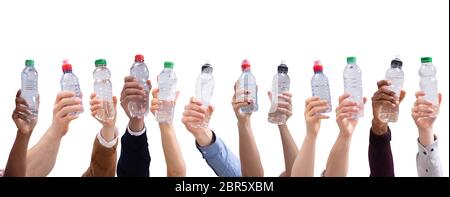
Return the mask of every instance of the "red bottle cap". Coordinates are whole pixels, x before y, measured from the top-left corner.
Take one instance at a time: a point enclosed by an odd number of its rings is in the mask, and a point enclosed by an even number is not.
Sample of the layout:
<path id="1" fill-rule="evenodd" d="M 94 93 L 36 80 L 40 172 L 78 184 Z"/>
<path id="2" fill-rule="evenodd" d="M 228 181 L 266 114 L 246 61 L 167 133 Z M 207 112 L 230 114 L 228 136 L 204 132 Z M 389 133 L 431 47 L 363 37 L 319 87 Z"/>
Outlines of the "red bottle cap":
<path id="1" fill-rule="evenodd" d="M 323 67 L 320 61 L 321 60 L 318 60 L 314 62 L 314 64 L 313 68 L 314 72 L 323 72 Z"/>
<path id="2" fill-rule="evenodd" d="M 72 66 L 73 65 L 66 63 L 62 65 L 62 69 L 64 73 L 69 72 L 73 71 L 72 70 Z"/>
<path id="3" fill-rule="evenodd" d="M 244 70 L 248 68 L 250 68 L 250 64 L 248 60 L 244 59 L 246 60 L 243 60 L 241 66 L 242 70 Z"/>
<path id="4" fill-rule="evenodd" d="M 140 54 L 137 54 L 135 57 L 135 62 L 144 62 L 144 56 Z"/>

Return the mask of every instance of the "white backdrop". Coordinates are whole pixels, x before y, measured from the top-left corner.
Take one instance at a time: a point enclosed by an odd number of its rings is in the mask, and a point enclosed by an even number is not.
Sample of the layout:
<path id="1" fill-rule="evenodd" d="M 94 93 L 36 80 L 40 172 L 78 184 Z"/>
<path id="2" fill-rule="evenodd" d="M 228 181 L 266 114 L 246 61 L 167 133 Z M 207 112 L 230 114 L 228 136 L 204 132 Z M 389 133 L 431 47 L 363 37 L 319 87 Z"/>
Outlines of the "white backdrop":
<path id="1" fill-rule="evenodd" d="M 349 176 L 369 176 L 369 170 L 367 149 L 371 119 L 371 107 L 370 98 L 376 89 L 376 81 L 383 78 L 392 58 L 398 54 L 404 62 L 406 98 L 402 104 L 399 121 L 392 125 L 392 146 L 396 176 L 417 176 L 415 161 L 418 132 L 409 113 L 415 99 L 414 94 L 419 88 L 418 70 L 421 56 L 432 56 L 438 71 L 439 89 L 444 97 L 439 117 L 435 124 L 435 131 L 440 139 L 440 147 L 445 176 L 449 176 L 449 122 L 448 100 L 449 96 L 449 2 L 440 0 L 383 0 L 373 1 L 339 0 L 290 1 L 234 0 L 222 1 L 200 0 L 185 1 L 181 0 L 152 1 L 138 0 L 119 1 L 17 0 L 12 1 L 0 1 L 0 76 L 2 96 L 0 100 L 0 126 L 0 166 L 4 167 L 15 138 L 16 128 L 11 118 L 16 91 L 20 88 L 20 73 L 27 57 L 35 60 L 39 74 L 39 90 L 41 97 L 39 121 L 33 133 L 29 148 L 36 143 L 51 123 L 53 104 L 57 93 L 60 89 L 61 63 L 63 59 L 70 59 L 75 73 L 79 78 L 85 96 L 83 100 L 86 111 L 80 118 L 72 122 L 68 134 L 64 137 L 55 166 L 50 176 L 80 176 L 89 165 L 93 139 L 101 126 L 89 113 L 88 95 L 93 91 L 92 73 L 95 59 L 106 58 L 112 72 L 113 92 L 119 97 L 123 84 L 123 79 L 128 73 L 136 53 L 143 53 L 150 68 L 151 81 L 155 82 L 165 60 L 173 60 L 179 80 L 178 87 L 181 91 L 176 108 L 174 125 L 186 164 L 188 176 L 215 176 L 195 147 L 194 139 L 181 122 L 183 108 L 194 93 L 195 80 L 205 60 L 210 60 L 213 66 L 216 85 L 212 102 L 216 107 L 210 125 L 234 152 L 238 155 L 238 134 L 235 117 L 230 103 L 233 92 L 233 84 L 240 74 L 241 59 L 248 58 L 259 85 L 260 111 L 252 115 L 254 134 L 261 156 L 266 176 L 278 176 L 284 167 L 281 142 L 277 127 L 268 123 L 267 118 L 270 102 L 266 94 L 281 59 L 287 60 L 293 96 L 294 116 L 287 122 L 299 148 L 305 134 L 304 111 L 304 100 L 311 95 L 310 82 L 314 60 L 320 59 L 324 65 L 324 72 L 330 79 L 333 109 L 338 105 L 337 98 L 343 91 L 342 71 L 346 63 L 346 56 L 355 55 L 363 73 L 364 95 L 370 99 L 365 108 L 365 117 L 361 120 L 354 133 L 350 154 Z M 331 119 L 323 121 L 317 144 L 315 172 L 316 177 L 325 166 L 328 155 L 338 133 L 333 111 Z M 146 118 L 152 160 L 150 170 L 151 176 L 166 176 L 166 169 L 158 127 L 152 115 Z M 128 121 L 123 109 L 119 108 L 117 125 L 122 136 Z M 117 151 L 120 156 L 120 143 Z"/>

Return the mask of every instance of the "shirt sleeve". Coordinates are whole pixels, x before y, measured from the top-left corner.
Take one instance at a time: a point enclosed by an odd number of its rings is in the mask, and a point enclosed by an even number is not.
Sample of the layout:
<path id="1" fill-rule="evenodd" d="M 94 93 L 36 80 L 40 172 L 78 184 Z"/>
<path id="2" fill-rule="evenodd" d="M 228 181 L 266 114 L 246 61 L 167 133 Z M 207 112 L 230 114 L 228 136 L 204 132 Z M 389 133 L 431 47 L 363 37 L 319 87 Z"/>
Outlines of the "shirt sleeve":
<path id="1" fill-rule="evenodd" d="M 370 132 L 369 145 L 368 154 L 370 170 L 370 177 L 394 177 L 394 166 L 393 159 L 390 142 L 391 140 L 391 132 L 388 126 L 388 131 L 382 135 L 375 135 L 371 128 Z"/>
<path id="2" fill-rule="evenodd" d="M 219 177 L 241 177 L 241 170 L 240 161 L 233 152 L 232 153 L 220 138 L 216 137 L 215 133 L 213 132 L 213 141 L 210 145 L 202 147 L 196 143 L 197 148 L 201 153 L 208 164 Z"/>
<path id="3" fill-rule="evenodd" d="M 96 136 L 93 147 L 90 165 L 86 172 L 81 176 L 86 177 L 115 177 L 117 156 L 116 152 L 118 137 L 118 132 L 116 128 L 115 134 L 115 138 L 109 142 L 104 139 L 101 135 L 101 132 Z"/>
<path id="4" fill-rule="evenodd" d="M 121 139 L 121 154 L 118 162 L 117 169 L 117 177 L 149 177 L 150 173 L 149 171 L 150 163 L 151 159 L 148 146 L 148 141 L 146 133 L 146 128 L 144 127 L 143 131 L 138 132 L 134 132 L 127 128 Z"/>
<path id="5" fill-rule="evenodd" d="M 418 148 L 419 150 L 416 157 L 416 161 L 418 176 L 421 177 L 438 177 L 443 176 L 442 168 L 440 158 L 438 146 L 438 141 L 436 135 L 435 137 L 435 141 L 431 144 L 427 146 L 423 146 L 418 139 Z"/>

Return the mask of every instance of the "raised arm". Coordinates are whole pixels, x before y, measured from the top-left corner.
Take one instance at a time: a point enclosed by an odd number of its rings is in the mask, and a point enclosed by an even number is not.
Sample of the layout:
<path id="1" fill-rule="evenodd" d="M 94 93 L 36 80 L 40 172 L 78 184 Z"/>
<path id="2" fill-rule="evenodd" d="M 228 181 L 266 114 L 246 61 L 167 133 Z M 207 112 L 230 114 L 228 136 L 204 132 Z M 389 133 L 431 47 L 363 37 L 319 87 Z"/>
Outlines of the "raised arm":
<path id="1" fill-rule="evenodd" d="M 350 97 L 350 94 L 345 94 L 339 97 L 339 105 L 336 109 L 336 120 L 340 131 L 336 141 L 330 152 L 328 159 L 324 176 L 328 177 L 332 177 L 337 176 L 342 177 L 347 175 L 348 169 L 349 151 L 353 132 L 358 122 L 358 119 L 352 119 L 353 113 L 358 113 L 359 108 L 357 103 L 346 99 Z M 364 98 L 364 105 L 366 101 L 366 98 Z"/>
<path id="2" fill-rule="evenodd" d="M 62 137 L 66 134 L 69 128 L 69 123 L 74 119 L 78 118 L 78 114 L 72 114 L 75 112 L 82 112 L 83 108 L 82 103 L 80 98 L 76 97 L 74 92 L 63 91 L 58 93 L 53 110 L 53 120 L 51 125 L 46 132 L 41 138 L 38 143 L 31 148 L 27 153 L 27 176 L 47 176 L 53 168 L 55 164 L 58 152 Z"/>
<path id="3" fill-rule="evenodd" d="M 37 117 L 32 117 L 29 109 L 25 99 L 21 98 L 21 90 L 19 90 L 16 95 L 15 104 L 16 102 L 16 107 L 13 112 L 12 117 L 18 129 L 15 141 L 10 153 L 5 172 L 4 176 L 17 177 L 22 177 L 26 176 L 26 164 L 27 150 L 30 137 L 37 122 Z"/>
<path id="4" fill-rule="evenodd" d="M 149 177 L 150 175 L 149 168 L 151 159 L 149 150 L 146 130 L 144 122 L 144 117 L 133 117 L 131 116 L 128 104 L 134 100 L 144 100 L 149 101 L 149 92 L 151 88 L 151 84 L 149 80 L 147 82 L 149 89 L 145 90 L 134 77 L 128 76 L 124 78 L 125 83 L 122 90 L 120 100 L 121 105 L 129 119 L 128 127 L 127 128 L 121 139 L 121 152 L 117 167 L 117 177 Z"/>
<path id="5" fill-rule="evenodd" d="M 395 93 L 388 88 L 391 83 L 390 81 L 382 80 L 377 82 L 378 90 L 374 94 L 372 98 L 372 108 L 373 114 L 372 125 L 370 131 L 368 154 L 369 159 L 370 173 L 370 177 L 394 177 L 394 166 L 393 159 L 390 142 L 391 138 L 391 132 L 388 126 L 388 123 L 380 119 L 381 107 L 391 105 L 393 109 L 398 108 L 406 93 L 402 90 L 398 98 Z"/>
<path id="6" fill-rule="evenodd" d="M 186 169 L 184 160 L 178 143 L 172 123 L 159 123 L 160 130 L 163 149 L 167 167 L 167 176 L 172 177 L 182 177 L 186 175 Z M 151 102 L 151 107 L 150 109 L 153 114 L 159 109 L 159 102 L 158 97 L 159 89 L 155 88 L 152 92 L 153 98 Z M 177 98 L 179 92 L 177 92 Z"/>
<path id="7" fill-rule="evenodd" d="M 433 130 L 433 125 L 438 115 L 442 96 L 439 92 L 438 97 L 438 105 L 434 105 L 429 101 L 424 99 L 425 94 L 422 90 L 416 93 L 416 100 L 412 109 L 412 116 L 418 129 L 419 133 L 419 137 L 418 142 L 419 152 L 417 153 L 416 160 L 417 170 L 419 177 L 438 177 L 443 176 L 438 144 L 436 135 Z"/>
<path id="8" fill-rule="evenodd" d="M 327 100 L 322 100 L 318 97 L 309 97 L 305 102 L 305 111 L 304 113 L 306 125 L 306 134 L 301 148 L 297 155 L 296 159 L 293 166 L 292 172 L 292 176 L 309 177 L 314 177 L 315 153 L 316 139 L 320 128 L 321 120 L 330 118 L 328 116 L 323 114 L 320 112 L 325 111 L 329 108 Z"/>
<path id="9" fill-rule="evenodd" d="M 239 109 L 246 106 L 251 104 L 252 100 L 237 101 L 236 95 L 243 94 L 249 94 L 249 92 L 237 92 L 237 81 L 234 86 L 235 92 L 232 101 L 232 105 L 236 116 L 238 120 L 239 140 L 239 151 L 241 163 L 242 176 L 256 177 L 260 177 L 264 176 L 264 171 L 261 162 L 260 156 L 255 142 L 251 125 L 251 113 L 240 113 Z"/>
<path id="10" fill-rule="evenodd" d="M 280 176 L 290 177 L 291 175 L 292 168 L 298 152 L 298 148 L 290 133 L 287 123 L 278 126 L 282 143 L 283 148 L 283 152 L 285 163 L 285 171 L 280 174 Z M 291 100 L 292 94 L 286 92 L 281 95 L 278 95 L 278 101 L 279 99 L 278 105 L 276 110 L 281 113 L 286 115 L 286 122 L 292 115 L 292 107 Z M 268 93 L 269 99 L 272 99 L 272 93 L 269 91 Z"/>
<path id="11" fill-rule="evenodd" d="M 97 115 L 106 112 L 105 106 L 110 105 L 105 103 L 107 101 L 97 99 L 95 93 L 92 93 L 90 99 L 91 111 L 91 115 L 98 121 L 103 125 L 100 131 L 96 136 L 94 143 L 91 157 L 91 161 L 89 167 L 83 175 L 83 177 L 114 177 L 116 170 L 116 163 L 117 157 L 116 150 L 118 139 L 118 133 L 115 124 L 117 114 L 116 112 L 117 98 L 114 96 L 112 97 L 114 116 L 112 119 L 100 119 Z"/>
<path id="12" fill-rule="evenodd" d="M 195 137 L 196 141 L 196 145 L 208 164 L 219 177 L 241 177 L 241 172 L 240 161 L 233 152 L 231 152 L 222 140 L 216 136 L 212 130 L 208 128 L 198 127 L 194 127 L 191 125 L 200 123 L 204 118 L 211 118 L 214 109 L 212 106 L 208 106 L 208 109 L 202 108 L 202 103 L 198 100 L 192 97 L 189 104 L 185 106 L 185 110 L 183 114 L 182 122 L 183 122 L 187 130 Z"/>

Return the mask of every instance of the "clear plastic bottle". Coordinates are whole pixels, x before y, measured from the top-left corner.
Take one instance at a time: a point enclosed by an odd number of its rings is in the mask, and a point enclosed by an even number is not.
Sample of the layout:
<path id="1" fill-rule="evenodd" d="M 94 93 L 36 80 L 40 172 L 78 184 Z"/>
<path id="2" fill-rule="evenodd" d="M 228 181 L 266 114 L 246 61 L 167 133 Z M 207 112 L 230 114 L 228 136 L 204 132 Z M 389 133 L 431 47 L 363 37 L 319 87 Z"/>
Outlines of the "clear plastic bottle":
<path id="1" fill-rule="evenodd" d="M 67 62 L 69 61 L 65 60 L 63 63 L 62 70 L 63 70 L 63 74 L 60 81 L 61 89 L 63 91 L 70 91 L 74 92 L 76 97 L 82 98 L 82 95 L 80 87 L 78 78 L 72 71 L 72 65 Z M 80 112 L 73 112 L 70 114 L 74 115 L 79 114 L 83 112 L 83 108 Z"/>
<path id="2" fill-rule="evenodd" d="M 389 89 L 395 92 L 396 97 L 399 97 L 401 91 L 403 87 L 404 79 L 404 73 L 402 69 L 402 62 L 399 58 L 395 58 L 395 59 L 391 61 L 391 67 L 387 70 L 386 74 L 385 79 L 390 81 L 391 83 Z M 389 103 L 390 104 L 384 104 L 382 105 L 380 110 L 379 119 L 385 122 L 395 122 L 398 120 L 399 110 L 399 105 L 396 105 L 396 107 L 391 107 L 393 106 Z"/>
<path id="3" fill-rule="evenodd" d="M 237 96 L 237 101 L 242 103 L 245 99 L 252 100 L 254 101 L 248 106 L 242 107 L 240 109 L 240 113 L 250 113 L 258 111 L 257 87 L 256 80 L 256 79 L 252 73 L 251 74 L 250 64 L 248 60 L 243 60 L 241 67 L 242 69 L 242 73 L 239 78 L 239 85 L 238 89 L 240 93 Z M 249 94 L 245 94 L 245 92 L 249 92 Z"/>
<path id="4" fill-rule="evenodd" d="M 25 63 L 25 67 L 22 72 L 21 75 L 21 94 L 20 96 L 26 101 L 28 105 L 28 109 L 32 112 L 31 116 L 32 118 L 36 118 L 38 115 L 39 104 L 38 97 L 38 73 L 35 68 L 34 65 L 34 61 L 32 60 L 26 60 Z"/>
<path id="5" fill-rule="evenodd" d="M 285 92 L 289 92 L 290 84 L 290 79 L 288 73 L 288 68 L 285 61 L 281 61 L 281 63 L 278 67 L 277 70 L 277 74 L 274 75 L 272 83 L 272 98 L 271 107 L 268 116 L 268 122 L 279 125 L 285 124 L 287 119 L 287 116 L 277 110 L 278 104 L 280 100 L 279 100 L 278 96 Z"/>
<path id="6" fill-rule="evenodd" d="M 149 104 L 148 97 L 150 89 L 147 83 L 147 81 L 149 77 L 149 73 L 148 68 L 144 61 L 144 56 L 139 54 L 135 56 L 135 61 L 132 66 L 130 70 L 130 76 L 133 76 L 139 83 L 144 89 L 146 96 L 142 99 L 129 101 L 128 108 L 130 111 L 130 115 L 133 117 L 143 118 L 143 117 L 148 115 L 149 109 Z"/>
<path id="7" fill-rule="evenodd" d="M 359 67 L 356 63 L 356 57 L 347 57 L 347 65 L 344 70 L 343 74 L 344 78 L 344 92 L 351 95 L 349 100 L 351 100 L 358 103 L 360 110 L 359 108 L 359 113 L 353 115 L 352 118 L 355 119 L 360 118 L 364 116 L 364 110 L 362 83 L 362 73 Z"/>
<path id="8" fill-rule="evenodd" d="M 100 113 L 97 113 L 96 116 L 98 119 L 103 120 L 113 119 L 115 117 L 115 113 L 114 106 L 112 98 L 112 84 L 110 80 L 111 76 L 110 70 L 106 67 L 107 63 L 105 59 L 99 59 L 95 61 L 95 69 L 93 73 L 93 77 L 95 81 L 94 84 L 94 90 L 96 94 L 96 98 L 100 100 L 103 107 L 100 111 Z"/>
<path id="9" fill-rule="evenodd" d="M 159 91 L 158 98 L 160 102 L 159 109 L 156 113 L 156 120 L 160 123 L 171 123 L 173 120 L 174 111 L 174 107 L 176 96 L 176 91 L 177 77 L 173 69 L 173 62 L 167 62 L 167 60 L 164 64 L 164 68 L 162 72 L 158 75 L 158 85 Z"/>
<path id="10" fill-rule="evenodd" d="M 425 99 L 431 102 L 435 105 L 439 105 L 438 98 L 438 86 L 436 76 L 436 69 L 434 65 L 432 63 L 432 58 L 430 57 L 422 57 L 421 60 L 422 64 L 419 70 L 419 74 L 421 78 L 420 81 L 420 89 L 425 92 L 425 94 L 424 99 Z"/>
<path id="11" fill-rule="evenodd" d="M 330 92 L 329 83 L 328 79 L 324 73 L 323 72 L 323 67 L 320 61 L 318 60 L 314 62 L 314 68 L 313 66 L 314 74 L 311 80 L 311 82 L 312 96 L 316 96 L 320 97 L 321 100 L 326 100 L 328 103 L 328 110 L 321 112 L 324 113 L 328 113 L 332 111 L 332 106 Z"/>
<path id="12" fill-rule="evenodd" d="M 213 67 L 209 64 L 208 60 L 202 67 L 201 70 L 201 74 L 197 77 L 196 84 L 196 98 L 202 101 L 202 107 L 207 111 L 212 97 L 213 96 L 214 86 L 214 78 L 212 74 L 213 70 Z M 199 124 L 193 124 L 192 126 L 197 128 L 201 127 L 206 128 L 208 127 L 210 117 L 208 116 L 203 119 L 203 121 Z"/>

